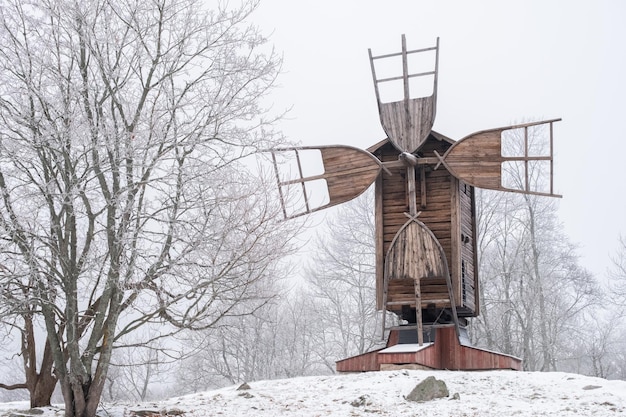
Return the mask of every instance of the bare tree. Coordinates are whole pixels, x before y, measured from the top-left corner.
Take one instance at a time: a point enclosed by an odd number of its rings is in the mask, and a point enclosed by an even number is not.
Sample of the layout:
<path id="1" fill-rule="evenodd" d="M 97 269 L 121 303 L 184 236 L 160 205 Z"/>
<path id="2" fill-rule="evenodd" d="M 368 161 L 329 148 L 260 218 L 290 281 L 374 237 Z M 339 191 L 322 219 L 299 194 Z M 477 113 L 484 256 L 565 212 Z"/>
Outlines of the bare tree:
<path id="1" fill-rule="evenodd" d="M 306 268 L 305 275 L 311 300 L 303 313 L 316 317 L 317 328 L 315 344 L 319 357 L 330 371 L 334 372 L 336 360 L 369 351 L 381 343 L 380 317 L 376 309 L 375 280 L 375 238 L 373 192 L 369 190 L 358 198 L 340 206 L 333 216 L 328 217 L 313 246 Z"/>
<path id="2" fill-rule="evenodd" d="M 532 202 L 518 196 L 507 196 L 506 214 L 494 230 L 502 234 L 500 238 L 490 242 L 490 246 L 483 248 L 480 264 L 484 305 L 479 318 L 474 321 L 475 341 L 480 344 L 522 357 L 527 370 L 556 370 L 558 361 L 568 356 L 564 347 L 570 337 L 577 332 L 582 314 L 598 302 L 599 288 L 591 275 L 578 265 L 578 257 L 575 247 L 568 242 L 555 220 L 555 209 L 552 202 L 531 198 Z"/>
<path id="3" fill-rule="evenodd" d="M 571 340 L 569 350 L 571 357 L 566 363 L 565 369 L 598 377 L 624 379 L 626 372 L 624 357 L 626 350 L 626 328 L 622 319 L 626 305 L 626 239 L 622 235 L 618 239 L 618 247 L 612 259 L 612 264 L 608 270 L 608 279 L 600 305 L 586 312 Z"/>
<path id="4" fill-rule="evenodd" d="M 223 325 L 204 332 L 196 332 L 189 335 L 188 344 L 197 347 L 197 354 L 185 359 L 177 375 L 178 383 L 194 392 L 212 387 L 264 379 L 285 378 L 322 373 L 326 370 L 321 366 L 315 355 L 315 347 L 316 317 L 306 314 L 302 308 L 311 302 L 301 291 L 295 291 L 288 293 L 281 291 L 282 296 L 276 299 L 274 303 L 265 306 L 250 316 L 229 318 Z"/>
<path id="5" fill-rule="evenodd" d="M 23 380 L 23 360 L 18 356 L 19 348 L 19 341 L 14 328 L 7 326 L 0 326 L 0 360 L 2 363 L 2 381 L 19 381 Z M 7 385 L 9 384 L 0 383 L 1 390 L 0 391 L 0 402 L 23 401 L 29 399 L 29 393 L 21 387 L 17 387 L 14 389 L 9 389 L 16 384 Z M 0 317 L 4 317 L 1 313 Z"/>
<path id="6" fill-rule="evenodd" d="M 220 4 L 213 11 L 197 0 L 157 0 L 149 3 L 137 0 L 76 2 L 61 0 L 30 2 L 8 0 L 0 12 L 0 201 L 2 292 L 16 298 L 15 313 L 25 320 L 32 314 L 42 315 L 51 360 L 39 372 L 53 375 L 60 382 L 67 417 L 94 417 L 104 388 L 114 347 L 150 344 L 132 336 L 137 329 L 152 323 L 162 323 L 160 338 L 185 329 L 208 329 L 231 315 L 246 315 L 262 307 L 272 295 L 260 291 L 257 282 L 280 274 L 273 266 L 288 248 L 291 231 L 273 221 L 277 208 L 262 183 L 252 181 L 240 159 L 256 151 L 276 145 L 282 138 L 271 129 L 274 118 L 261 103 L 277 77 L 280 61 L 265 45 L 265 39 L 245 21 L 257 3 L 245 1 L 233 9 Z M 26 352 L 36 352 L 34 345 L 26 345 Z"/>
<path id="7" fill-rule="evenodd" d="M 308 248 L 304 276 L 294 276 L 285 284 L 293 288 L 275 292 L 282 295 L 270 305 L 266 305 L 252 316 L 229 318 L 227 325 L 192 334 L 189 345 L 198 346 L 198 354 L 186 360 L 178 376 L 183 385 L 198 391 L 207 387 L 258 380 L 335 372 L 335 361 L 356 354 L 365 352 L 381 343 L 378 315 L 375 304 L 373 193 L 369 192 L 356 199 L 339 207 L 320 228 L 316 239 Z"/>
<path id="8" fill-rule="evenodd" d="M 583 331 L 577 333 L 581 336 L 575 338 L 570 349 L 573 358 L 570 361 L 573 371 L 601 378 L 608 378 L 616 371 L 613 360 L 618 346 L 617 339 L 615 336 L 619 334 L 614 327 L 602 317 L 594 317 L 594 315 L 590 315 L 580 324 L 584 324 Z"/>
<path id="9" fill-rule="evenodd" d="M 480 317 L 473 322 L 474 339 L 478 344 L 522 357 L 524 361 L 524 367 L 529 370 L 556 370 L 560 359 L 569 357 L 565 347 L 569 339 L 577 330 L 583 313 L 598 301 L 599 288 L 591 274 L 579 266 L 576 247 L 569 242 L 557 220 L 556 211 L 556 201 L 538 196 L 487 192 L 478 192 L 477 197 L 484 212 L 479 211 L 481 286 L 483 305 Z M 507 178 L 518 190 L 526 182 L 531 183 L 534 189 L 541 189 L 543 180 L 541 162 L 527 167 L 528 177 L 520 166 L 507 167 Z M 530 153 L 542 154 L 541 133 L 531 131 L 527 137 Z M 514 137 L 509 146 L 526 142 Z M 519 155 L 520 149 L 507 149 L 508 154 Z"/>
<path id="10" fill-rule="evenodd" d="M 618 247 L 615 254 L 612 258 L 612 265 L 609 271 L 609 277 L 611 281 L 609 289 L 610 300 L 619 308 L 626 308 L 626 236 L 621 235 L 618 240 Z"/>
<path id="11" fill-rule="evenodd" d="M 160 387 L 168 387 L 175 364 L 180 363 L 181 358 L 186 352 L 179 347 L 175 340 L 158 340 L 146 346 L 135 346 L 123 349 L 115 349 L 112 357 L 106 385 L 103 395 L 105 401 L 133 400 L 138 401 L 144 401 L 157 398 L 162 392 Z M 155 340 L 158 329 L 146 328 L 141 331 L 154 332 L 139 338 L 145 340 Z"/>
<path id="12" fill-rule="evenodd" d="M 0 383 L 0 388 L 10 391 L 26 389 L 28 391 L 31 407 L 49 405 L 57 383 L 57 377 L 52 373 L 53 358 L 50 342 L 37 331 L 41 326 L 40 310 L 35 303 L 29 302 L 29 294 L 33 285 L 32 278 L 24 277 L 19 274 L 14 274 L 6 268 L 0 266 L 0 325 L 8 329 L 5 346 L 9 346 L 13 343 L 19 346 L 18 354 L 22 359 L 23 377 L 18 379 L 25 382 L 11 383 Z M 12 253 L 10 245 L 2 246 L 2 253 L 8 255 Z M 37 359 L 38 346 L 44 346 L 39 363 Z M 19 334 L 18 341 L 13 340 L 10 335 Z M 5 367 L 3 374 L 4 379 L 10 374 Z"/>

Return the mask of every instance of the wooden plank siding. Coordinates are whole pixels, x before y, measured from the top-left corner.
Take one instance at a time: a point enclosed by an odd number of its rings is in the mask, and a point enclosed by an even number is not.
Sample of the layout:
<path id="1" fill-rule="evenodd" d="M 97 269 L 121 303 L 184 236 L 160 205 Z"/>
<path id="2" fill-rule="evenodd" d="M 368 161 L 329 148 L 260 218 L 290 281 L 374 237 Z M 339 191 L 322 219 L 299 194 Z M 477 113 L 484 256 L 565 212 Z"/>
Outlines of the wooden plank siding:
<path id="1" fill-rule="evenodd" d="M 418 367 L 436 369 L 459 370 L 492 370 L 499 369 L 522 370 L 522 364 L 521 359 L 508 355 L 461 344 L 453 327 L 449 326 L 436 329 L 435 343 L 416 352 L 385 352 L 381 349 L 344 359 L 336 362 L 336 371 L 341 372 L 354 372 L 377 371 L 383 369 L 396 369 L 404 367 L 414 369 Z M 399 335 L 399 330 L 392 330 L 389 336 L 387 347 L 398 345 Z"/>
<path id="2" fill-rule="evenodd" d="M 424 170 L 416 169 L 416 197 L 419 214 L 418 220 L 431 230 L 444 251 L 450 271 L 454 294 L 458 312 L 461 317 L 472 317 L 477 315 L 478 302 L 477 297 L 477 271 L 475 260 L 475 233 L 474 192 L 472 187 L 456 179 L 442 165 L 436 170 L 431 166 L 426 166 Z M 376 273 L 377 305 L 378 309 L 383 309 L 384 275 L 384 260 L 395 237 L 408 220 L 409 205 L 407 187 L 407 169 L 403 166 L 397 165 L 389 168 L 389 172 L 383 171 L 376 183 L 376 236 L 377 266 Z M 440 301 L 449 299 L 447 288 L 440 276 L 435 283 L 422 280 L 422 309 L 434 303 L 436 308 L 450 307 Z M 389 310 L 398 312 L 402 299 L 414 309 L 415 305 L 413 290 L 404 285 L 393 286 L 388 292 L 388 299 L 391 303 Z M 436 157 L 435 151 L 442 156 L 453 143 L 431 134 L 419 151 L 419 157 Z M 372 151 L 383 163 L 397 161 L 400 152 L 389 141 L 378 146 Z M 425 187 L 421 186 L 425 180 Z M 425 196 L 421 195 L 425 189 Z"/>
<path id="3" fill-rule="evenodd" d="M 380 370 L 380 365 L 378 361 L 378 352 L 383 349 L 380 349 L 347 358 L 342 360 L 336 361 L 336 372 L 361 372 L 376 371 Z"/>
<path id="4" fill-rule="evenodd" d="M 477 266 L 476 237 L 475 204 L 474 201 L 475 196 L 474 187 L 464 183 L 463 181 L 458 181 L 459 208 L 460 228 L 459 236 L 460 262 L 458 262 L 461 292 L 461 297 L 458 303 L 460 307 L 457 312 L 463 316 L 477 316 L 479 313 L 478 287 L 479 283 Z"/>
<path id="5" fill-rule="evenodd" d="M 389 365 L 417 364 L 435 369 L 462 370 L 485 370 L 502 369 L 521 370 L 522 360 L 512 356 L 460 344 L 453 327 L 437 328 L 435 344 L 415 352 L 390 353 L 378 352 L 376 357 L 380 368 Z"/>

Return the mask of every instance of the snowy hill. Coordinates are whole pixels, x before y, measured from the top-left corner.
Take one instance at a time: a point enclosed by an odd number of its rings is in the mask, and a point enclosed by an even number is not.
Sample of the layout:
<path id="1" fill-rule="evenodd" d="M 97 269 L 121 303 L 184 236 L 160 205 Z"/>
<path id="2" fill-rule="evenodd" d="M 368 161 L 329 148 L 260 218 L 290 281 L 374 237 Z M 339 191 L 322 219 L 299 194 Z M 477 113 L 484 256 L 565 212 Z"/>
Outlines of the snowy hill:
<path id="1" fill-rule="evenodd" d="M 407 416 L 556 416 L 613 416 L 626 415 L 626 381 L 612 381 L 573 374 L 502 371 L 467 372 L 398 370 L 390 371 L 252 382 L 249 389 L 241 390 L 236 386 L 155 402 L 140 404 L 105 404 L 98 415 L 118 417 L 128 416 L 175 415 L 188 417 L 203 416 Z M 420 382 L 430 375 L 446 382 L 451 397 L 423 403 L 408 402 L 404 397 Z M 24 403 L 0 403 L 0 417 L 16 416 L 28 406 Z M 45 410 L 41 417 L 62 417 L 62 410 L 53 407 Z M 459 399 L 450 399 L 457 392 Z"/>

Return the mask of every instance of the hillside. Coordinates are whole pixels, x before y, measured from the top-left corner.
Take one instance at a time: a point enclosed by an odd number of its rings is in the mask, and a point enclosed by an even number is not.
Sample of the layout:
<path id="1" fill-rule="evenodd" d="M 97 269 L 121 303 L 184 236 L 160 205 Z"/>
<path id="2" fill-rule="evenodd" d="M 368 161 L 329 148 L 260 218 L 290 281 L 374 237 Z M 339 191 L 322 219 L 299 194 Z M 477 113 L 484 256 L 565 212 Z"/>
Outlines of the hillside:
<path id="1" fill-rule="evenodd" d="M 468 372 L 436 371 L 400 371 L 393 371 L 249 382 L 250 389 L 238 390 L 236 386 L 155 402 L 140 404 L 105 404 L 99 413 L 102 417 L 145 416 L 160 414 L 190 416 L 365 416 L 506 416 L 613 416 L 626 415 L 626 381 L 612 381 L 573 374 L 502 371 Z M 459 399 L 444 398 L 424 403 L 408 402 L 404 397 L 421 381 L 431 375 L 446 382 L 451 397 L 457 392 Z M 16 416 L 28 406 L 24 403 L 0 403 L 0 417 Z M 60 409 L 52 407 L 43 411 L 42 417 L 63 416 Z"/>

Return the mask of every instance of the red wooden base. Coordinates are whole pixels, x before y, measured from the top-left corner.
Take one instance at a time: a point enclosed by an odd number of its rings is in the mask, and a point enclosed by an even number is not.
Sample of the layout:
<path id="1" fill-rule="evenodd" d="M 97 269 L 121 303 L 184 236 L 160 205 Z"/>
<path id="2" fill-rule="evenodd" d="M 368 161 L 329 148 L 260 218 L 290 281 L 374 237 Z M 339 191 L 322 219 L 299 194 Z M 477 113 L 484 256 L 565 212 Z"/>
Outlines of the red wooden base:
<path id="1" fill-rule="evenodd" d="M 416 344 L 399 344 L 399 330 L 391 330 L 386 348 L 377 350 L 341 360 L 336 362 L 336 371 L 341 372 L 355 372 L 376 371 L 388 369 L 407 368 L 462 370 L 491 370 L 500 369 L 521 370 L 523 362 L 519 358 L 470 346 L 465 343 L 460 343 L 453 326 L 436 328 L 435 343 L 424 343 L 421 347 Z"/>

